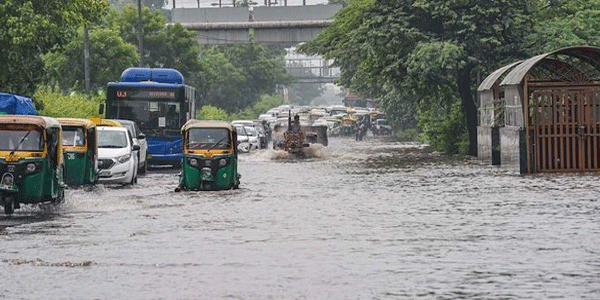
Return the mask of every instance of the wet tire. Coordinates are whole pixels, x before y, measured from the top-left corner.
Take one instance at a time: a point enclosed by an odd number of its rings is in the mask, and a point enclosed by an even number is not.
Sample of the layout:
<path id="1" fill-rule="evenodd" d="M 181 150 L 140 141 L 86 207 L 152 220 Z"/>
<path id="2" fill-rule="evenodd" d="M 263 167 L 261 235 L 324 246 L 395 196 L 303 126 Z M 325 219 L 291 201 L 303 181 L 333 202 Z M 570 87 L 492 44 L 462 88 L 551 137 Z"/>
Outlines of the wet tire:
<path id="1" fill-rule="evenodd" d="M 4 207 L 4 212 L 6 215 L 10 215 L 14 213 L 15 205 L 14 200 L 14 196 L 10 195 L 12 196 L 5 196 L 3 197 L 4 199 L 3 203 Z"/>

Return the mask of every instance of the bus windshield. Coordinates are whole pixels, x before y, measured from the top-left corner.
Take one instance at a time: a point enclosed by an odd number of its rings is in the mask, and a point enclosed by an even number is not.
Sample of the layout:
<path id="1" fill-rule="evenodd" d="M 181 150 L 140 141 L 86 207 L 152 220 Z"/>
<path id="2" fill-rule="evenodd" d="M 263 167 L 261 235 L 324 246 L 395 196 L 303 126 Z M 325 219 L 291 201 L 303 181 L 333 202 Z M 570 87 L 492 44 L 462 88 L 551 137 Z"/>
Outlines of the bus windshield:
<path id="1" fill-rule="evenodd" d="M 177 102 L 157 101 L 139 100 L 113 100 L 107 108 L 107 114 L 110 118 L 136 120 L 142 132 L 153 133 L 158 132 L 165 129 L 178 131 L 181 127 L 182 123 L 185 119 L 185 113 L 181 108 L 181 103 Z"/>

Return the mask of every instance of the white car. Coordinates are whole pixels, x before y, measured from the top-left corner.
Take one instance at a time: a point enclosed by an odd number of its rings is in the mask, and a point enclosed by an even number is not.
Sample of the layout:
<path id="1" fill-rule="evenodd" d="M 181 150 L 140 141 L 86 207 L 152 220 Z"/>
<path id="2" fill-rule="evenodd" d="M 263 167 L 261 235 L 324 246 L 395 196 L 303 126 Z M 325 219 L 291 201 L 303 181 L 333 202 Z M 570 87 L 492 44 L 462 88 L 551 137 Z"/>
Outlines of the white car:
<path id="1" fill-rule="evenodd" d="M 250 148 L 249 139 L 245 130 L 244 126 L 239 125 L 237 126 L 233 126 L 236 128 L 237 138 L 237 148 L 240 152 L 245 153 L 249 152 Z"/>
<path id="2" fill-rule="evenodd" d="M 141 147 L 138 145 L 134 145 L 133 139 L 126 127 L 98 126 L 98 155 L 99 183 L 110 184 L 118 183 L 123 184 L 133 184 L 137 183 L 138 157 L 137 152 Z"/>
<path id="3" fill-rule="evenodd" d="M 250 147 L 250 149 L 258 149 L 260 148 L 260 144 L 259 135 L 256 129 L 252 126 L 244 126 L 244 128 L 246 132 L 249 139 Z"/>

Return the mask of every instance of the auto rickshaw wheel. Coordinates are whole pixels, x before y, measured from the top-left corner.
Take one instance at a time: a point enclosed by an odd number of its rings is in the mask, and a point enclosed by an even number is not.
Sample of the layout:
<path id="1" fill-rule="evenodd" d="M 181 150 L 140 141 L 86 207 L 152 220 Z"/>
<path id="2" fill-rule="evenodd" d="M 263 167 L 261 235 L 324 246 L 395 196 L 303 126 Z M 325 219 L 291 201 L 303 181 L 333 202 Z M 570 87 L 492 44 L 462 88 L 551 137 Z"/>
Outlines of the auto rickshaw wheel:
<path id="1" fill-rule="evenodd" d="M 14 200 L 14 196 L 12 195 L 5 195 L 1 198 L 3 198 L 4 212 L 6 215 L 10 215 L 14 213 L 15 205 Z"/>

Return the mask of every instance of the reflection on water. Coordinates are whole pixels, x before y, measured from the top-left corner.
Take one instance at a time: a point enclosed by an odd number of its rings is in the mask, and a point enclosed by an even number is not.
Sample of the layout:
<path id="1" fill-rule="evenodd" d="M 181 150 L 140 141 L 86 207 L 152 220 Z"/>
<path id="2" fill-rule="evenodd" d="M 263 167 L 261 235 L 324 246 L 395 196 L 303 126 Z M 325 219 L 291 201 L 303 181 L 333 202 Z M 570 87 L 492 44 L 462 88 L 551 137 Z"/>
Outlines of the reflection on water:
<path id="1" fill-rule="evenodd" d="M 0 217 L 0 231 L 0 273 L 13 275 L 5 279 L 0 298 L 55 299 L 107 298 L 172 299 L 510 299 L 534 298 L 594 299 L 600 297 L 600 207 L 598 201 L 600 187 L 597 174 L 558 174 L 525 176 L 479 162 L 473 158 L 441 155 L 420 145 L 369 137 L 363 143 L 348 139 L 331 139 L 328 147 L 312 146 L 306 159 L 297 159 L 282 151 L 264 150 L 239 155 L 239 165 L 242 181 L 240 190 L 212 192 L 173 192 L 177 184 L 177 170 L 154 171 L 141 178 L 135 187 L 99 187 L 93 190 L 68 190 L 66 203 L 50 212 L 34 207 L 18 212 L 12 218 Z"/>

